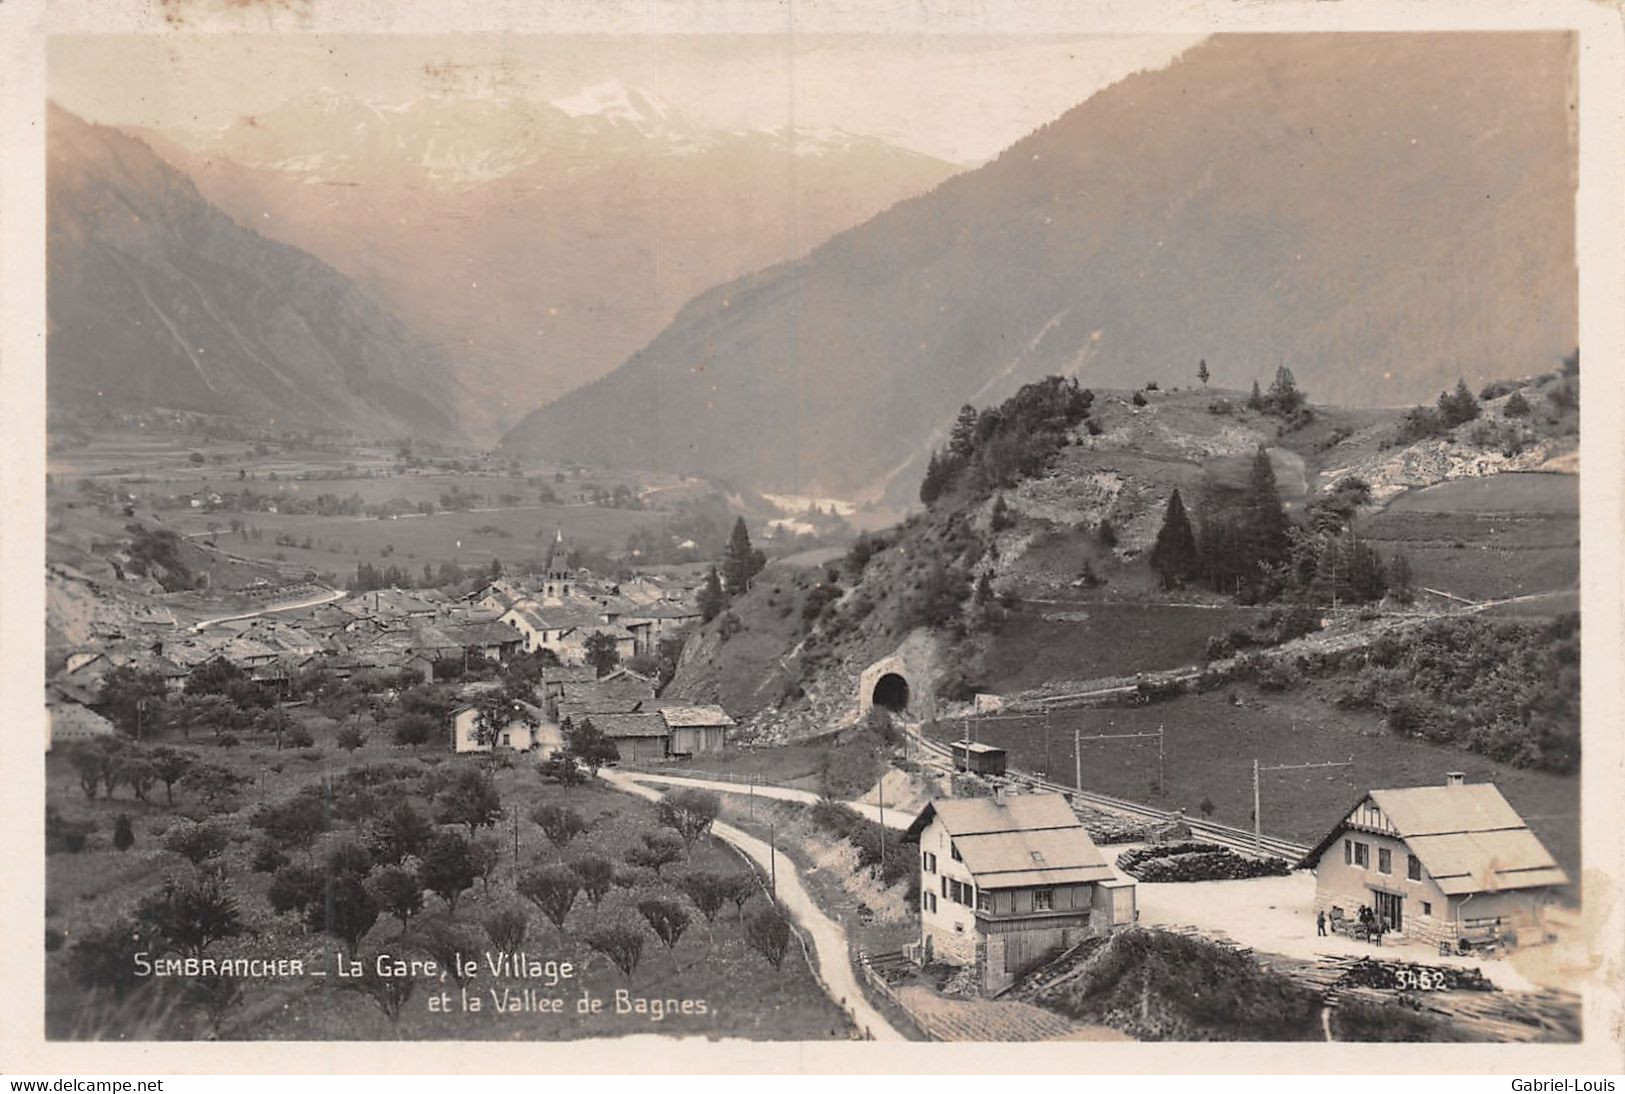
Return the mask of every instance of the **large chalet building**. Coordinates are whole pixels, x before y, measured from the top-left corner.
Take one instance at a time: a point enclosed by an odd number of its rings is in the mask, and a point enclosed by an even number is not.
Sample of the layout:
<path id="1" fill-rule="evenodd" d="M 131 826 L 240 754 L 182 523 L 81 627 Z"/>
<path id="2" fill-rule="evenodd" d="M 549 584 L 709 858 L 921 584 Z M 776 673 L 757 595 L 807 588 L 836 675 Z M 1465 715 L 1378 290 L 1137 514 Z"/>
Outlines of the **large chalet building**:
<path id="1" fill-rule="evenodd" d="M 1543 909 L 1570 879 L 1493 784 L 1468 784 L 1461 773 L 1452 772 L 1443 785 L 1369 791 L 1298 864 L 1316 873 L 1316 912 L 1353 920 L 1365 906 L 1391 931 L 1407 939 L 1432 942 L 1481 939 L 1541 926 Z"/>
<path id="2" fill-rule="evenodd" d="M 920 960 L 977 968 L 979 985 L 984 992 L 1001 991 L 1023 973 L 1084 938 L 1135 920 L 1135 882 L 1116 877 L 1063 795 L 1049 793 L 1008 795 L 1000 788 L 992 798 L 938 799 L 929 804 L 909 828 L 903 840 L 918 844 L 920 879 Z"/>

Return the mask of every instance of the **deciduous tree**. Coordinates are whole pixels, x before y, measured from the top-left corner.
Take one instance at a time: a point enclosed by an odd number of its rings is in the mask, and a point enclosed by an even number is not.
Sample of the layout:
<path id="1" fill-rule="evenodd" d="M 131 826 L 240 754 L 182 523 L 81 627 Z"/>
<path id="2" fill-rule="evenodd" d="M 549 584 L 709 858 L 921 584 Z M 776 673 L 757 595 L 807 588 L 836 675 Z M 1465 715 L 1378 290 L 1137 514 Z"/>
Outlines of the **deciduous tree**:
<path id="1" fill-rule="evenodd" d="M 570 868 L 580 880 L 583 891 L 594 907 L 598 906 L 613 884 L 615 866 L 609 860 L 597 855 L 585 855 L 570 863 Z"/>
<path id="2" fill-rule="evenodd" d="M 562 849 L 577 836 L 585 832 L 588 827 L 587 822 L 574 810 L 566 806 L 544 803 L 536 807 L 531 814 L 531 818 L 541 829 L 554 846 Z"/>
<path id="3" fill-rule="evenodd" d="M 630 981 L 640 961 L 645 935 L 640 928 L 629 923 L 621 922 L 602 925 L 590 931 L 583 939 L 590 948 L 608 958 L 621 972 Z"/>
<path id="4" fill-rule="evenodd" d="M 691 921 L 689 913 L 679 902 L 663 897 L 652 897 L 639 901 L 637 908 L 651 929 L 672 955 L 675 964 L 674 948 L 685 932 Z"/>
<path id="5" fill-rule="evenodd" d="M 700 789 L 683 788 L 667 792 L 657 804 L 657 815 L 662 824 L 675 830 L 681 839 L 685 848 L 690 849 L 698 838 L 708 832 L 721 811 L 721 799 L 716 793 Z"/>
<path id="6" fill-rule="evenodd" d="M 367 885 L 373 897 L 384 911 L 396 917 L 400 922 L 404 934 L 411 918 L 422 910 L 422 895 L 424 886 L 415 873 L 397 866 L 391 866 L 382 870 L 367 880 Z"/>
<path id="7" fill-rule="evenodd" d="M 166 879 L 160 891 L 148 895 L 137 906 L 136 917 L 172 946 L 188 957 L 201 957 L 211 942 L 241 934 L 243 929 L 235 897 L 220 878 L 204 875 L 185 880 Z"/>
<path id="8" fill-rule="evenodd" d="M 465 825 L 469 828 L 470 839 L 480 827 L 493 827 L 502 816 L 500 795 L 490 775 L 473 768 L 464 768 L 456 773 L 436 797 L 438 823 Z"/>
<path id="9" fill-rule="evenodd" d="M 517 884 L 519 894 L 536 905 L 556 928 L 562 931 L 567 917 L 581 889 L 581 881 L 575 872 L 566 866 L 556 864 L 530 869 L 521 874 Z"/>
<path id="10" fill-rule="evenodd" d="M 426 888 L 440 896 L 447 906 L 449 913 L 455 914 L 456 901 L 461 894 L 472 886 L 477 876 L 476 865 L 467 839 L 454 832 L 440 832 L 430 839 L 421 854 L 419 874 Z"/>
<path id="11" fill-rule="evenodd" d="M 748 920 L 745 932 L 747 941 L 753 949 L 766 959 L 776 971 L 781 969 L 790 942 L 791 932 L 788 917 L 779 906 L 775 904 L 758 910 Z"/>

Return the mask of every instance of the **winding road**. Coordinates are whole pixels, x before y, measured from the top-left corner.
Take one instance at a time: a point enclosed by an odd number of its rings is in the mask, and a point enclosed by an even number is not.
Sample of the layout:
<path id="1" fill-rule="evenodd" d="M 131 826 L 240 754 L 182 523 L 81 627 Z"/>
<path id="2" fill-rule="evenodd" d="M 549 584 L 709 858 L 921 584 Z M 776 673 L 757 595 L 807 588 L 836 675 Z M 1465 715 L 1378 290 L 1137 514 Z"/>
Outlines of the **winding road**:
<path id="1" fill-rule="evenodd" d="M 741 783 L 631 771 L 618 771 L 621 775 L 635 782 L 698 788 L 717 792 L 749 795 L 810 805 L 823 800 L 818 794 L 805 790 L 760 783 Z M 905 830 L 914 822 L 915 814 L 892 808 L 885 809 L 883 820 L 879 807 L 873 804 L 855 801 L 841 803 L 869 819 L 885 825 L 888 829 Z"/>
<path id="2" fill-rule="evenodd" d="M 346 594 L 343 590 L 330 590 L 296 601 L 271 605 L 253 611 L 199 621 L 193 625 L 193 630 L 200 632 L 215 624 L 252 618 L 267 614 L 293 610 L 329 603 L 343 598 Z"/>
<path id="3" fill-rule="evenodd" d="M 777 896 L 803 932 L 817 956 L 815 973 L 829 998 L 842 1008 L 869 1040 L 900 1041 L 907 1040 L 866 998 L 853 971 L 846 931 L 820 909 L 803 884 L 799 871 L 789 859 L 775 866 L 776 851 L 765 842 L 719 820 L 712 825 L 712 833 L 744 854 L 764 871 L 777 875 Z M 602 768 L 598 776 L 616 789 L 650 800 L 660 800 L 661 793 L 628 773 Z M 714 786 L 739 792 L 742 787 L 720 782 Z M 806 792 L 786 791 L 795 795 Z"/>

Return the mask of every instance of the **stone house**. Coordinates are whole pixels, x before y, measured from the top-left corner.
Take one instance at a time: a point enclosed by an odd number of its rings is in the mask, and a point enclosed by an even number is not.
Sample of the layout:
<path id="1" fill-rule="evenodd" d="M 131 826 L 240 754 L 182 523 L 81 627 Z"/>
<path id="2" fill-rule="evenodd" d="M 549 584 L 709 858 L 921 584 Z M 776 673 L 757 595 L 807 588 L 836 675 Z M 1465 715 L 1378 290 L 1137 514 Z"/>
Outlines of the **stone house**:
<path id="1" fill-rule="evenodd" d="M 925 963 L 937 962 L 976 968 L 980 989 L 991 994 L 1010 985 L 1021 975 L 1084 938 L 1135 920 L 1134 882 L 1117 877 L 1062 794 L 1008 795 L 1000 788 L 993 798 L 936 799 L 921 812 L 902 838 L 919 846 L 920 895 L 918 956 Z"/>
<path id="2" fill-rule="evenodd" d="M 1398 936 L 1431 942 L 1482 939 L 1542 929 L 1544 909 L 1570 879 L 1493 784 L 1467 784 L 1461 772 L 1451 772 L 1443 785 L 1369 791 L 1298 864 L 1316 873 L 1315 911 L 1354 920 L 1365 905 Z"/>

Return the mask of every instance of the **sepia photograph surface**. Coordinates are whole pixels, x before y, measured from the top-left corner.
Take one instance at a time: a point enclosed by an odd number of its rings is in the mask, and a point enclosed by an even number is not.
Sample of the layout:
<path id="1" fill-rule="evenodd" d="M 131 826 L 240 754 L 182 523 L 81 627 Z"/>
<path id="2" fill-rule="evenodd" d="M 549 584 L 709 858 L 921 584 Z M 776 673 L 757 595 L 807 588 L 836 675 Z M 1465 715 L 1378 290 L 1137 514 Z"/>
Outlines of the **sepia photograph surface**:
<path id="1" fill-rule="evenodd" d="M 31 665 L 31 694 L 8 696 L 7 787 L 23 784 L 42 855 L 12 873 L 31 898 L 6 947 L 29 950 L 42 1046 L 271 1042 L 386 1043 L 682 1044 L 729 1070 L 729 1046 L 794 1042 L 884 1067 L 867 1043 L 1015 1043 L 1153 1069 L 1164 1045 L 1566 1048 L 1618 1066 L 1618 722 L 1582 724 L 1582 677 L 1618 696 L 1617 523 L 1580 499 L 1618 506 L 1617 404 L 1618 343 L 1582 337 L 1583 29 L 1572 20 L 1490 27 L 1030 23 L 731 31 L 724 26 L 322 25 L 312 7 L 166 5 L 128 25 L 73 25 L 39 36 L 40 315 L 5 315 L 40 332 L 37 555 L 16 582 L 44 588 Z M 1611 461 L 1580 468 L 1584 416 Z"/>

